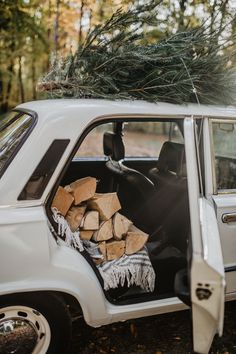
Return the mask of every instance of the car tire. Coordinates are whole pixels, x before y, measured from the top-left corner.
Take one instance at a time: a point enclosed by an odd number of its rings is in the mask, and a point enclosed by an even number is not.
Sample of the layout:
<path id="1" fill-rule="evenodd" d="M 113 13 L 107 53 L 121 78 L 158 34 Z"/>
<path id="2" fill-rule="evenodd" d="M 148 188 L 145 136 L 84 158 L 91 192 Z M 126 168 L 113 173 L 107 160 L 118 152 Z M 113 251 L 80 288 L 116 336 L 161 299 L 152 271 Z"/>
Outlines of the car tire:
<path id="1" fill-rule="evenodd" d="M 0 297 L 0 353 L 29 354 L 33 353 L 38 354 L 68 354 L 68 350 L 71 337 L 71 318 L 67 307 L 63 300 L 59 296 L 45 292 L 46 293 L 28 293 L 5 296 Z"/>

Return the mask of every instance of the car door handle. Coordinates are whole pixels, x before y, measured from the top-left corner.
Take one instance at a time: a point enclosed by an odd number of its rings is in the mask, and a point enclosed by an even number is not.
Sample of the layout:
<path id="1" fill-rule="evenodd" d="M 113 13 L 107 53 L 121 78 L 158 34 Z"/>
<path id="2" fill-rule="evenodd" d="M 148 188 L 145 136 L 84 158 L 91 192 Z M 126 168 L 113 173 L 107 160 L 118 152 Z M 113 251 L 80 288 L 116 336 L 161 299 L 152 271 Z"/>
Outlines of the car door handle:
<path id="1" fill-rule="evenodd" d="M 223 223 L 236 222 L 236 213 L 225 213 L 227 214 L 223 214 L 222 217 L 222 221 Z"/>

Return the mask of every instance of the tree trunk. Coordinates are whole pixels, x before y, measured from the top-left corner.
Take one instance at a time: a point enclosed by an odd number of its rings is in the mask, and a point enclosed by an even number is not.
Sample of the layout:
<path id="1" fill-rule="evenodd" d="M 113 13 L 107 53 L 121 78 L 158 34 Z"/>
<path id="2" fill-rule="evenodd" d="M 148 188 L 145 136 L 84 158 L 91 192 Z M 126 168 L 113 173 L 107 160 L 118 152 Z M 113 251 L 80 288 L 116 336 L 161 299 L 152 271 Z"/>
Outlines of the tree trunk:
<path id="1" fill-rule="evenodd" d="M 0 115 L 3 111 L 4 98 L 3 95 L 3 77 L 1 69 L 0 72 Z"/>
<path id="2" fill-rule="evenodd" d="M 31 67 L 31 71 L 32 87 L 32 96 L 33 100 L 35 100 L 37 99 L 36 84 L 36 75 L 35 58 L 35 49 L 36 51 L 35 44 L 35 38 L 33 35 L 32 42 L 32 50 Z"/>
<path id="3" fill-rule="evenodd" d="M 58 52 L 59 48 L 59 25 L 60 9 L 60 0 L 57 0 L 56 3 L 56 15 L 54 29 L 54 44 L 55 56 L 57 57 Z"/>
<path id="4" fill-rule="evenodd" d="M 83 0 L 81 0 L 80 15 L 80 22 L 78 36 L 78 42 L 79 46 L 81 46 L 82 40 L 82 22 L 84 13 L 84 9 L 85 1 Z"/>
<path id="5" fill-rule="evenodd" d="M 18 75 L 19 88 L 20 96 L 20 101 L 23 102 L 25 101 L 25 95 L 23 82 L 22 75 L 22 58 L 20 55 L 18 58 L 18 66 L 19 64 Z"/>
<path id="6" fill-rule="evenodd" d="M 14 61 L 12 58 L 8 67 L 9 77 L 7 84 L 5 97 L 4 101 L 2 105 L 2 109 L 5 113 L 9 108 L 9 101 L 11 93 L 12 85 L 12 80 L 14 73 Z"/>
<path id="7" fill-rule="evenodd" d="M 178 27 L 178 30 L 180 30 L 184 29 L 185 25 L 184 27 L 184 19 L 185 15 L 184 15 L 186 8 L 186 0 L 180 0 L 180 15 Z"/>

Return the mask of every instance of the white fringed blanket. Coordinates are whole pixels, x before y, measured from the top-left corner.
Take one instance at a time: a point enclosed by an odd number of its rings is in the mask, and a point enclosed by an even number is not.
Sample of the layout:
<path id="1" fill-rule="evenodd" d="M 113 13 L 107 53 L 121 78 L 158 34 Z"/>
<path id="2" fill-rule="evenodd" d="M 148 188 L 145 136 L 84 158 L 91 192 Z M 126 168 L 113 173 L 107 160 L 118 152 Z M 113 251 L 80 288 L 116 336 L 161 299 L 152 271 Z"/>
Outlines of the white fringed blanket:
<path id="1" fill-rule="evenodd" d="M 148 292 L 154 291 L 155 281 L 155 273 L 149 258 L 149 256 L 146 248 L 145 247 L 140 251 L 131 255 L 124 255 L 120 258 L 116 260 L 105 262 L 97 266 L 104 281 L 104 289 L 107 290 L 121 286 L 127 285 L 129 287 L 133 285 L 139 286 L 144 290 Z M 85 249 L 92 257 L 97 259 L 102 257 L 99 251 L 98 246 L 96 243 L 89 241 L 84 241 L 80 239 L 79 232 L 80 231 L 72 232 L 65 218 L 59 214 L 57 210 L 53 207 L 52 211 L 54 220 L 58 225 L 58 234 L 65 242 L 67 246 L 76 249 L 81 252 Z"/>

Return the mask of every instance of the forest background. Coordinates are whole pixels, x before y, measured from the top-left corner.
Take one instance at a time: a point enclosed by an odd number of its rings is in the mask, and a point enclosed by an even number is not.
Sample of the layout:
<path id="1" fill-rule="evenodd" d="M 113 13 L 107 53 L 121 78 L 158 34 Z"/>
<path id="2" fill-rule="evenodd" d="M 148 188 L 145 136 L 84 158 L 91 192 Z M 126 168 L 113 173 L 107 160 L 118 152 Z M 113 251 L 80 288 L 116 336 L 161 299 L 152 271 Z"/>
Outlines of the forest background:
<path id="1" fill-rule="evenodd" d="M 8 110 L 20 102 L 44 98 L 46 94 L 37 92 L 36 85 L 39 78 L 49 70 L 52 56 L 58 58 L 75 52 L 84 39 L 91 28 L 98 24 L 104 23 L 117 9 L 121 8 L 125 10 L 129 7 L 133 7 L 148 2 L 146 0 L 15 0 L 0 0 L 0 113 Z M 158 7 L 157 16 L 160 24 L 158 28 L 149 26 L 143 26 L 145 44 L 164 39 L 177 32 L 200 26 L 205 22 L 212 31 L 216 25 L 222 29 L 223 36 L 227 36 L 231 42 L 226 50 L 232 52 L 236 50 L 236 44 L 233 38 L 236 33 L 236 0 L 209 0 L 205 1 L 193 0 L 163 0 Z M 230 64 L 236 66 L 236 61 Z"/>

